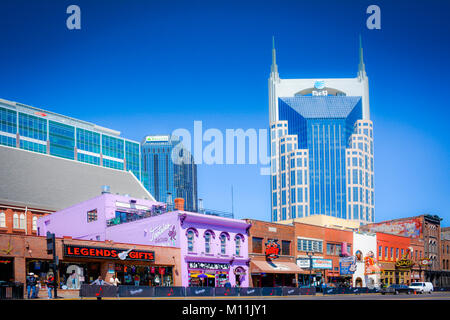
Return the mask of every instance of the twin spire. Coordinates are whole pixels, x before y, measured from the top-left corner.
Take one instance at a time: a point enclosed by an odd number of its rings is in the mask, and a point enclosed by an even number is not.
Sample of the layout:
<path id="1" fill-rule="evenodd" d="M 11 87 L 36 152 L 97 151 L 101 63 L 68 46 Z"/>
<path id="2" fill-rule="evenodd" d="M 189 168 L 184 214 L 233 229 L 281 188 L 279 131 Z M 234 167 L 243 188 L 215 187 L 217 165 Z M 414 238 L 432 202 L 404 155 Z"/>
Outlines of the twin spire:
<path id="1" fill-rule="evenodd" d="M 363 59 L 363 52 L 361 35 L 359 35 L 359 58 L 358 73 L 358 77 L 363 80 L 366 76 L 365 65 Z M 272 76 L 278 77 L 278 67 L 276 63 L 276 55 L 275 44 L 274 35 L 272 38 L 273 47 L 272 48 L 272 59 L 271 72 L 271 76 L 274 75 Z"/>

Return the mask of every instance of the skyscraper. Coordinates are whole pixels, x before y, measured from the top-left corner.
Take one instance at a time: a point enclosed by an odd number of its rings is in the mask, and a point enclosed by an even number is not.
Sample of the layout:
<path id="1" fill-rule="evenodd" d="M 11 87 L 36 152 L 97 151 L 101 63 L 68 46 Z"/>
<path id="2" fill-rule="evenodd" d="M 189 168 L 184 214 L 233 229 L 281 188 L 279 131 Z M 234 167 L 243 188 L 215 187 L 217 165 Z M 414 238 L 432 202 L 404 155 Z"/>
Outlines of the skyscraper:
<path id="1" fill-rule="evenodd" d="M 374 221 L 373 149 L 373 125 L 370 119 L 368 85 L 368 81 L 363 60 L 363 50 L 360 41 L 360 61 L 356 78 L 331 79 L 280 79 L 276 62 L 275 45 L 272 50 L 272 63 L 269 81 L 269 114 L 271 138 L 271 200 L 272 206 L 271 221 L 280 221 L 317 215 L 322 215 L 365 223 Z"/>
<path id="2" fill-rule="evenodd" d="M 49 155 L 115 169 L 128 171 L 132 171 L 138 180 L 140 179 L 140 146 L 138 142 L 120 137 L 120 132 L 91 123 L 19 103 L 0 99 L 0 144 Z"/>
<path id="3" fill-rule="evenodd" d="M 144 185 L 155 198 L 157 201 L 166 202 L 170 202 L 177 198 L 183 198 L 185 201 L 185 210 L 198 212 L 197 179 L 197 167 L 192 156 L 187 149 L 184 148 L 178 136 L 169 135 L 161 135 L 159 136 L 148 136 L 144 138 L 141 144 L 142 152 L 142 181 Z"/>

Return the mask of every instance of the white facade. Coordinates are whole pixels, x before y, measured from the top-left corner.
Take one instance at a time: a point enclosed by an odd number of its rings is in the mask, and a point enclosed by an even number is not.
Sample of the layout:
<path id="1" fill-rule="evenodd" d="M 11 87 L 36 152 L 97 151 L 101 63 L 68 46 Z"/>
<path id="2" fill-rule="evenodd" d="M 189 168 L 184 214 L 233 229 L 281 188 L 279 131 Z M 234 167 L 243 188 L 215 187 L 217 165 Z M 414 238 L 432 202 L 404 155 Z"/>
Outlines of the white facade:
<path id="1" fill-rule="evenodd" d="M 353 276 L 353 286 L 355 287 L 359 286 L 364 287 L 379 287 L 380 283 L 380 278 L 379 274 L 365 275 L 365 263 L 364 259 L 371 251 L 375 256 L 377 252 L 377 241 L 376 234 L 368 233 L 353 232 L 353 254 L 357 256 L 356 263 L 356 270 Z M 358 251 L 362 253 L 359 260 L 358 258 Z"/>

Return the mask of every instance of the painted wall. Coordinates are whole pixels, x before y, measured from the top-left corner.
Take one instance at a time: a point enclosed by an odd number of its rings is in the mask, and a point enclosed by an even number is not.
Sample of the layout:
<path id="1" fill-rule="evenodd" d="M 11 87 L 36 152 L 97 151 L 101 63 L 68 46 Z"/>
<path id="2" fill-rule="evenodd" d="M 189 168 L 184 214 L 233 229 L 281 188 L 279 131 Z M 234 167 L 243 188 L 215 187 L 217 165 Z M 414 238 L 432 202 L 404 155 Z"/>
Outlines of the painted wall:
<path id="1" fill-rule="evenodd" d="M 362 287 L 366 287 L 371 284 L 379 288 L 380 279 L 379 275 L 365 275 L 365 268 L 364 257 L 371 251 L 374 255 L 376 260 L 377 254 L 377 239 L 376 234 L 363 233 L 353 232 L 353 252 L 354 256 L 359 250 L 361 253 L 361 260 L 358 260 L 358 256 L 356 263 L 356 270 L 353 276 L 353 286 L 356 287 L 356 281 L 358 278 L 362 280 Z"/>
<path id="2" fill-rule="evenodd" d="M 244 221 L 203 215 L 194 213 L 188 213 L 182 212 L 187 215 L 181 226 L 180 239 L 182 260 L 181 264 L 182 274 L 182 286 L 188 286 L 189 278 L 189 270 L 188 266 L 189 262 L 224 263 L 230 265 L 229 274 L 229 281 L 232 286 L 236 286 L 236 280 L 233 272 L 238 268 L 245 271 L 245 275 L 241 277 L 241 287 L 249 287 L 248 246 L 248 235 L 246 230 L 250 225 Z M 193 252 L 188 252 L 188 243 L 187 234 L 189 230 L 193 230 L 195 235 Z M 206 253 L 205 246 L 205 233 L 207 230 L 213 234 L 210 245 L 210 253 Z M 226 249 L 225 254 L 221 254 L 220 236 L 222 233 L 226 235 Z M 236 255 L 236 245 L 235 240 L 238 235 L 241 239 L 240 255 Z"/>

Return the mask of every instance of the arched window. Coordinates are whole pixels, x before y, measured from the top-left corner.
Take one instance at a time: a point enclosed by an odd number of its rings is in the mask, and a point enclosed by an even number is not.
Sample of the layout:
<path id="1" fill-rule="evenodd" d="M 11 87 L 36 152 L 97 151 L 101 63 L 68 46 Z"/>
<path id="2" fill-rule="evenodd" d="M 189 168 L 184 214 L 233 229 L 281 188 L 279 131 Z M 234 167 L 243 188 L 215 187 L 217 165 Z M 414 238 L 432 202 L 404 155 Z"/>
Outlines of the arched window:
<path id="1" fill-rule="evenodd" d="M 37 216 L 33 216 L 32 221 L 32 229 L 33 231 L 37 231 Z"/>
<path id="2" fill-rule="evenodd" d="M 17 213 L 16 212 L 13 216 L 13 228 L 18 229 L 19 227 L 19 217 Z"/>
<path id="3" fill-rule="evenodd" d="M 211 247 L 210 249 L 211 241 L 211 233 L 209 232 L 205 232 L 205 253 L 210 253 Z"/>
<path id="4" fill-rule="evenodd" d="M 0 227 L 6 227 L 6 216 L 4 212 L 0 212 Z"/>
<path id="5" fill-rule="evenodd" d="M 221 250 L 221 254 L 226 254 L 226 242 L 227 238 L 225 234 L 221 234 L 220 237 Z"/>
<path id="6" fill-rule="evenodd" d="M 238 235 L 235 239 L 235 246 L 236 252 L 234 253 L 238 256 L 240 256 L 241 244 L 241 237 L 239 236 Z"/>
<path id="7" fill-rule="evenodd" d="M 21 229 L 25 229 L 25 216 L 24 214 L 20 214 L 19 228 Z"/>
<path id="8" fill-rule="evenodd" d="M 193 252 L 194 250 L 194 240 L 195 234 L 193 230 L 188 230 L 187 233 L 188 248 L 188 252 Z"/>

